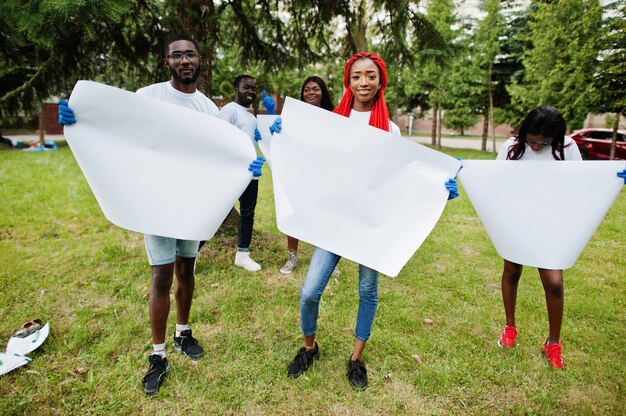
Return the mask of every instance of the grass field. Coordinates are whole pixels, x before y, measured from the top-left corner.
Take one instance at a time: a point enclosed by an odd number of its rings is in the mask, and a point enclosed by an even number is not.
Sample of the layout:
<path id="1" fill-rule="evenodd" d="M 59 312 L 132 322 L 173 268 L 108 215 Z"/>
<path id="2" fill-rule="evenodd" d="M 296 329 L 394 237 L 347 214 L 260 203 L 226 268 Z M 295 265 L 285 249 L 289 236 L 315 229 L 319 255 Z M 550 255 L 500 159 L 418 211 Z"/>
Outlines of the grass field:
<path id="1" fill-rule="evenodd" d="M 358 299 L 356 263 L 340 261 L 341 276 L 333 278 L 322 300 L 318 338 L 322 357 L 306 375 L 295 380 L 286 378 L 286 367 L 302 343 L 299 325 L 299 291 L 311 252 L 309 244 L 301 243 L 302 263 L 294 275 L 284 276 L 278 272 L 286 258 L 286 238 L 276 229 L 270 170 L 265 166 L 261 183 L 252 254 L 263 266 L 262 272 L 248 273 L 232 265 L 236 242 L 232 236 L 218 237 L 202 250 L 197 266 L 195 298 L 190 321 L 205 350 L 205 357 L 194 363 L 172 350 L 174 313 L 168 324 L 168 356 L 173 368 L 157 398 L 146 398 L 140 385 L 151 346 L 148 313 L 149 272 L 141 235 L 118 228 L 105 220 L 68 147 L 50 153 L 0 152 L 0 349 L 22 323 L 38 316 L 51 323 L 51 336 L 32 356 L 32 363 L 0 378 L 0 415 L 84 415 L 309 414 L 322 415 L 573 414 L 625 414 L 626 405 L 625 258 L 626 192 L 622 192 L 575 265 L 565 272 L 565 312 L 563 329 L 565 370 L 552 371 L 539 349 L 547 334 L 547 314 L 541 285 L 536 269 L 525 269 L 518 294 L 518 347 L 504 351 L 495 344 L 505 319 L 499 289 L 502 264 L 466 195 L 450 202 L 435 229 L 397 278 L 380 277 L 379 310 L 365 355 L 371 383 L 365 392 L 352 391 L 344 375 L 351 348 Z M 446 149 L 449 154 L 469 159 L 494 157 L 475 151 Z"/>

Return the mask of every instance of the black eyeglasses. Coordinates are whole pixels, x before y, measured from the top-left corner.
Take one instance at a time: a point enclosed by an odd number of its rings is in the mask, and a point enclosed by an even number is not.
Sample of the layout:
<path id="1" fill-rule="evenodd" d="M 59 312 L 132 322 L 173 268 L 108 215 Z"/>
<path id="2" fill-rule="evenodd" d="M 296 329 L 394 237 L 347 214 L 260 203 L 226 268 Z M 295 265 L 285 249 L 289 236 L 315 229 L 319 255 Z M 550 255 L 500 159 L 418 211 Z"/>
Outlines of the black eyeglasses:
<path id="1" fill-rule="evenodd" d="M 172 59 L 174 61 L 181 61 L 184 57 L 191 61 L 199 56 L 198 54 L 199 53 L 187 51 L 189 52 L 174 52 L 167 56 L 168 59 Z"/>

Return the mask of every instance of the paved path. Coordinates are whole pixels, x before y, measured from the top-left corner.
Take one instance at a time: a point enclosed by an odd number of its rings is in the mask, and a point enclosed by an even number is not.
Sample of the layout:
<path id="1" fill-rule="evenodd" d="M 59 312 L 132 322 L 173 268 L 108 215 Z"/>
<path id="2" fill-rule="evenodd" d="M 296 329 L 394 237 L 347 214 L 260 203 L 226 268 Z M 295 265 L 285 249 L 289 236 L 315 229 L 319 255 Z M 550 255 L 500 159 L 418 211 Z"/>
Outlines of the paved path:
<path id="1" fill-rule="evenodd" d="M 481 139 L 460 138 L 442 137 L 441 143 L 443 147 L 466 149 L 470 149 L 481 150 Z M 431 144 L 431 137 L 419 136 L 404 136 L 418 143 L 423 144 Z M 500 147 L 505 140 L 496 138 L 496 151 L 498 151 Z M 491 151 L 492 147 L 492 143 L 491 139 L 488 139 L 487 146 L 487 151 Z"/>
<path id="2" fill-rule="evenodd" d="M 442 137 L 442 146 L 451 148 L 470 149 L 480 150 L 481 146 L 481 140 L 479 139 L 462 138 Z M 29 142 L 37 142 L 40 137 L 36 134 L 32 134 L 28 135 L 7 135 L 3 136 L 12 140 L 14 144 L 18 141 Z M 411 140 L 421 144 L 431 144 L 431 138 L 424 136 L 404 136 Z M 65 140 L 63 134 L 58 135 L 46 135 L 44 140 L 61 141 Z M 504 139 L 497 139 L 496 144 L 496 150 L 499 150 L 500 146 L 504 141 Z M 489 139 L 487 145 L 487 150 L 491 152 L 491 139 Z"/>

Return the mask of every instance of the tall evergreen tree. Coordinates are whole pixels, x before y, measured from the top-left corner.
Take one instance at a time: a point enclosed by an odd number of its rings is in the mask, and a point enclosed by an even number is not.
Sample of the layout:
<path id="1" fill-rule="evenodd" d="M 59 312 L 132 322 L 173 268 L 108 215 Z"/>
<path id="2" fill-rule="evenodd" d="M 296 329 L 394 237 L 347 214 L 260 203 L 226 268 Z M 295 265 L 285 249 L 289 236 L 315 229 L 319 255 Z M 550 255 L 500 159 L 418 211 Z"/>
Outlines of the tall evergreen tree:
<path id="1" fill-rule="evenodd" d="M 523 83 L 513 84 L 509 90 L 514 98 L 517 106 L 529 110 L 539 105 L 553 105 L 561 111 L 570 129 L 580 128 L 591 107 L 592 101 L 588 98 L 594 96 L 594 75 L 598 62 L 601 21 L 602 17 L 599 0 L 566 0 L 544 1 L 533 0 L 531 4 L 530 27 L 531 31 L 530 38 L 532 46 L 523 60 L 526 71 Z"/>
<path id="2" fill-rule="evenodd" d="M 487 126 L 491 124 L 492 132 L 492 149 L 495 153 L 495 128 L 494 105 L 494 67 L 501 52 L 500 41 L 504 31 L 504 18 L 501 12 L 501 2 L 497 0 L 483 0 L 481 3 L 481 8 L 487 15 L 481 20 L 476 31 L 474 51 L 475 57 L 475 61 L 482 72 L 484 77 L 483 94 L 485 104 L 483 114 L 484 119 L 481 150 L 486 151 L 486 145 L 488 133 Z"/>
<path id="3" fill-rule="evenodd" d="M 612 126 L 613 132 L 610 154 L 611 161 L 615 157 L 617 133 L 620 119 L 626 112 L 626 0 L 620 0 L 608 5 L 605 11 L 606 18 L 603 23 L 602 29 L 600 62 L 597 68 L 595 79 L 595 85 L 597 93 L 593 104 L 593 111 L 601 113 L 614 113 Z"/>
<path id="4" fill-rule="evenodd" d="M 152 56 L 160 49 L 155 35 L 161 31 L 158 7 L 150 3 L 115 0 L 106 0 L 99 2 L 76 2 L 68 0 L 50 1 L 29 1 L 7 0 L 0 3 L 0 109 L 2 118 L 22 112 L 30 112 L 34 104 L 54 94 L 66 94 L 77 79 L 103 77 L 126 70 L 132 74 L 131 81 L 118 76 L 114 79 L 124 87 L 136 80 L 152 79 L 156 76 L 149 70 Z"/>

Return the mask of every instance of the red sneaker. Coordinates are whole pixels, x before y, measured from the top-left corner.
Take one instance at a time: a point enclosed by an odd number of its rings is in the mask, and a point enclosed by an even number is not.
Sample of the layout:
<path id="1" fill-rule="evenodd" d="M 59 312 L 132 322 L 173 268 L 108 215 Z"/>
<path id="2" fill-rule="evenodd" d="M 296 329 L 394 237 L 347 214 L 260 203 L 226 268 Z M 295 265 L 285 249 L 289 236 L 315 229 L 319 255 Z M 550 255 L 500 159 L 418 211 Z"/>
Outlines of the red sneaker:
<path id="1" fill-rule="evenodd" d="M 502 331 L 500 339 L 497 341 L 499 346 L 509 348 L 513 347 L 515 344 L 516 338 L 518 334 L 516 327 L 510 325 L 506 325 Z"/>
<path id="2" fill-rule="evenodd" d="M 549 343 L 549 339 L 541 345 L 544 351 L 549 362 L 554 369 L 560 370 L 563 368 L 562 349 L 563 342 L 562 340 L 557 344 Z"/>

